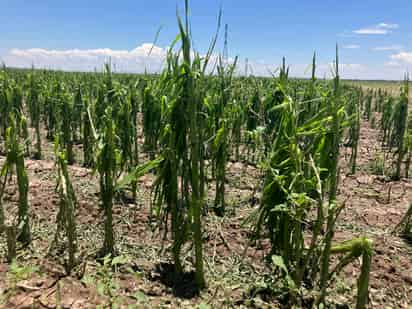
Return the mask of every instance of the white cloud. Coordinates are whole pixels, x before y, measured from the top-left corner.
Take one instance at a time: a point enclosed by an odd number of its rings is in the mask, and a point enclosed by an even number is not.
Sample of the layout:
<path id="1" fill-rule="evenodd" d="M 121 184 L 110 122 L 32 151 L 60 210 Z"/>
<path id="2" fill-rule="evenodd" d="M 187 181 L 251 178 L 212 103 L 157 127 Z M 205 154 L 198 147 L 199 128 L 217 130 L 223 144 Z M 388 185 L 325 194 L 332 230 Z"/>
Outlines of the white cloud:
<path id="1" fill-rule="evenodd" d="M 366 65 L 357 63 L 339 63 L 339 73 L 341 78 L 350 79 L 375 78 L 370 75 L 371 68 Z M 289 64 L 289 72 L 290 76 L 295 77 L 306 78 L 310 78 L 311 74 L 311 66 L 307 64 Z M 266 64 L 266 65 L 259 63 L 253 63 L 249 65 L 252 67 L 253 75 L 270 76 L 270 72 L 275 72 L 277 67 L 279 66 Z M 316 66 L 316 75 L 320 78 L 329 78 L 333 77 L 334 71 L 334 63 L 318 63 Z M 243 66 L 240 62 L 238 68 L 239 68 L 238 72 L 243 73 L 242 70 Z"/>
<path id="2" fill-rule="evenodd" d="M 372 48 L 373 51 L 397 51 L 403 49 L 403 46 L 399 45 L 390 45 L 386 46 L 381 46 Z"/>
<path id="3" fill-rule="evenodd" d="M 30 68 L 33 64 L 36 68 L 55 69 L 73 71 L 87 71 L 102 70 L 104 64 L 110 59 L 117 72 L 124 72 L 141 73 L 146 70 L 151 73 L 160 71 L 164 65 L 167 49 L 147 43 L 145 43 L 132 50 L 115 50 L 110 48 L 54 50 L 40 48 L 22 49 L 12 49 L 6 52 L 0 61 L 11 67 L 21 67 Z M 389 57 L 388 62 L 378 65 L 368 65 L 357 63 L 340 63 L 340 74 L 342 78 L 353 79 L 402 79 L 405 71 L 411 71 L 408 66 L 412 67 L 412 53 L 400 52 Z M 248 72 L 257 76 L 270 76 L 278 66 L 278 64 L 249 60 L 249 67 Z M 290 65 L 290 77 L 310 77 L 311 72 L 309 64 L 311 57 L 309 54 L 308 63 L 303 64 L 295 63 Z M 316 72 L 319 78 L 328 78 L 332 77 L 333 67 L 331 63 L 319 62 Z M 245 74 L 245 60 L 238 61 L 237 74 Z M 213 67 L 216 58 L 214 54 L 209 67 Z"/>
<path id="4" fill-rule="evenodd" d="M 397 24 L 379 23 L 381 24 L 376 25 L 380 28 L 391 29 L 395 29 L 399 28 L 399 25 Z"/>
<path id="5" fill-rule="evenodd" d="M 356 64 L 358 63 L 353 64 L 349 63 L 350 64 L 340 64 L 340 65 L 343 70 L 348 69 L 353 70 L 351 69 L 359 70 L 366 69 L 367 67 L 366 65 L 362 64 Z"/>
<path id="6" fill-rule="evenodd" d="M 384 35 L 389 33 L 390 32 L 386 29 L 370 28 L 362 28 L 360 29 L 352 31 L 356 34 L 367 35 Z"/>
<path id="7" fill-rule="evenodd" d="M 344 79 L 384 80 L 402 80 L 405 72 L 411 71 L 412 65 L 408 66 L 408 64 L 399 63 L 399 65 L 395 65 L 396 60 L 392 60 L 393 63 L 372 64 L 352 63 L 341 63 L 339 67 L 339 73 L 341 78 Z M 333 71 L 333 63 L 319 63 L 317 66 L 316 75 L 320 78 L 328 78 L 332 77 Z M 306 69 L 306 73 L 302 74 L 309 65 L 292 65 L 291 70 L 291 76 L 310 78 L 311 71 Z"/>
<path id="8" fill-rule="evenodd" d="M 57 69 L 73 71 L 87 71 L 100 70 L 106 62 L 111 61 L 116 70 L 126 72 L 143 72 L 146 70 L 149 72 L 156 72 L 160 70 L 167 53 L 166 49 L 159 47 L 149 43 L 145 43 L 132 50 L 115 50 L 107 48 L 95 49 L 87 49 L 51 50 L 39 48 L 23 49 L 11 49 L 2 59 L 6 65 L 14 67 L 29 67 L 33 65 L 38 68 L 42 68 Z"/>
<path id="9" fill-rule="evenodd" d="M 391 32 L 391 30 L 399 28 L 399 24 L 382 23 L 384 22 L 371 26 L 358 29 L 353 31 L 353 33 L 361 35 L 385 35 Z"/>
<path id="10" fill-rule="evenodd" d="M 399 52 L 399 53 L 391 55 L 390 58 L 393 60 L 401 61 L 402 62 L 412 64 L 412 52 Z"/>
<path id="11" fill-rule="evenodd" d="M 401 65 L 399 62 L 395 61 L 388 61 L 384 63 L 384 66 L 391 67 L 400 67 Z"/>
<path id="12" fill-rule="evenodd" d="M 348 44 L 350 45 L 346 45 L 342 46 L 342 48 L 347 49 L 359 49 L 360 47 L 360 45 L 354 44 Z"/>

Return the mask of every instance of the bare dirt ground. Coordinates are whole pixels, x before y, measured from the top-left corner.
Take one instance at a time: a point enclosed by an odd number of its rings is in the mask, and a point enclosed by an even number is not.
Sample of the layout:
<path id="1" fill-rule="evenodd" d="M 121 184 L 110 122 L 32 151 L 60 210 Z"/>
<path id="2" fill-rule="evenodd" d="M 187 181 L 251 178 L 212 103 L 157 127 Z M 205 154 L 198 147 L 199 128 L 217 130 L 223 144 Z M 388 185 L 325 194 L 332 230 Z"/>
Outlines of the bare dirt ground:
<path id="1" fill-rule="evenodd" d="M 166 240 L 162 246 L 162 235 L 150 228 L 150 191 L 154 176 L 149 174 L 139 179 L 139 195 L 137 205 L 117 201 L 114 208 L 114 221 L 117 249 L 126 259 L 112 275 L 113 290 L 120 308 L 196 308 L 201 304 L 216 308 L 272 308 L 276 306 L 250 294 L 250 289 L 260 283 L 267 272 L 264 265 L 265 245 L 258 247 L 248 246 L 249 228 L 241 225 L 255 208 L 258 197 L 254 192 L 262 177 L 256 168 L 239 163 L 228 163 L 227 201 L 229 210 L 226 217 L 205 216 L 205 264 L 208 288 L 198 296 L 194 295 L 192 274 L 188 273 L 187 277 L 176 287 L 171 286 L 169 278 L 169 244 Z M 12 269 L 5 261 L 6 243 L 4 235 L 0 236 L 0 302 L 4 308 L 56 308 L 58 303 L 63 308 L 96 308 L 98 304 L 108 304 L 108 298 L 102 296 L 98 273 L 103 271 L 93 257 L 102 244 L 103 216 L 98 204 L 98 180 L 92 171 L 76 165 L 70 167 L 70 172 L 79 204 L 76 217 L 79 253 L 83 261 L 71 276 L 66 276 L 63 265 L 65 253 L 46 255 L 55 233 L 55 220 L 58 207 L 58 196 L 55 190 L 56 176 L 51 144 L 44 144 L 45 160 L 25 160 L 30 182 L 29 194 L 33 242 L 29 247 L 18 250 L 17 266 Z M 381 152 L 378 131 L 363 123 L 361 131 L 358 170 L 355 176 L 346 176 L 348 161 L 347 150 L 342 147 L 341 172 L 338 201 L 347 203 L 338 223 L 335 240 L 339 241 L 365 235 L 374 241 L 374 252 L 370 285 L 370 308 L 412 308 L 412 246 L 393 234 L 392 230 L 401 219 L 412 199 L 412 179 L 390 182 L 382 175 L 375 175 L 374 162 Z M 359 262 L 347 267 L 336 280 L 329 299 L 332 303 L 353 305 L 356 292 L 356 280 L 359 275 Z M 14 179 L 7 187 L 3 203 L 7 214 L 14 214 L 18 195 Z M 190 248 L 186 248 L 185 264 L 191 266 L 192 254 Z M 214 184 L 210 183 L 209 204 L 214 195 Z M 4 157 L 0 157 L 0 164 L 4 163 Z"/>

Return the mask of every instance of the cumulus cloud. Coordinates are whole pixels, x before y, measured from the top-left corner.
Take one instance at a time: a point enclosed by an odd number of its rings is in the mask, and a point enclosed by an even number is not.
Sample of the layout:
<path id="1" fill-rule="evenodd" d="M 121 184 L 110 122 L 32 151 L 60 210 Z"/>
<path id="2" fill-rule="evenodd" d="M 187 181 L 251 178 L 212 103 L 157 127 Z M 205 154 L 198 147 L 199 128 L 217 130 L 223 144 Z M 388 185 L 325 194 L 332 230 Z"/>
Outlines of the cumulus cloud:
<path id="1" fill-rule="evenodd" d="M 370 68 L 366 65 L 357 63 L 339 63 L 339 73 L 342 78 L 351 79 L 358 79 L 364 78 L 369 75 Z M 279 65 L 258 63 L 257 63 L 248 64 L 251 68 L 250 72 L 255 75 L 264 76 L 271 76 L 271 72 L 277 72 L 277 68 L 279 68 Z M 303 78 L 310 78 L 311 74 L 311 66 L 307 64 L 289 64 L 289 72 L 290 76 L 294 77 Z M 334 74 L 334 63 L 318 63 L 316 66 L 316 75 L 320 78 L 332 78 Z M 239 64 L 238 68 L 243 68 L 240 62 Z M 243 73 L 238 70 L 241 75 Z"/>
<path id="2" fill-rule="evenodd" d="M 412 64 L 412 52 L 399 52 L 399 53 L 391 55 L 390 58 L 393 60 L 395 60 L 410 64 Z"/>
<path id="3" fill-rule="evenodd" d="M 167 50 L 149 43 L 145 43 L 132 50 L 114 50 L 109 48 L 93 49 L 50 50 L 41 48 L 21 49 L 11 49 L 2 59 L 6 65 L 14 67 L 29 67 L 33 65 L 37 68 L 57 69 L 73 71 L 87 71 L 100 70 L 109 60 L 117 70 L 124 72 L 133 72 L 140 73 L 146 70 L 149 72 L 158 72 L 161 68 L 166 56 Z"/>
<path id="4" fill-rule="evenodd" d="M 167 49 L 149 43 L 145 43 L 132 50 L 117 50 L 108 48 L 92 49 L 81 49 L 53 50 L 41 48 L 19 49 L 13 49 L 6 51 L 0 59 L 0 64 L 3 60 L 6 65 L 12 67 L 29 68 L 33 65 L 38 68 L 72 71 L 101 71 L 105 63 L 110 60 L 114 70 L 118 72 L 141 73 L 146 71 L 150 73 L 160 72 L 164 66 Z M 399 53 L 390 56 L 387 62 L 380 65 L 368 65 L 357 63 L 340 63 L 340 74 L 342 78 L 353 79 L 402 79 L 405 71 L 410 71 L 407 65 L 412 64 L 412 53 L 400 51 Z M 248 73 L 257 76 L 271 76 L 280 65 L 276 63 L 266 63 L 262 61 L 248 60 Z M 296 63 L 290 64 L 290 77 L 310 77 L 310 56 L 308 63 L 303 64 Z M 330 78 L 333 74 L 333 64 L 319 61 L 316 72 L 319 78 Z M 245 73 L 246 60 L 239 60 L 237 66 L 237 74 L 241 75 Z M 211 62 L 210 70 L 216 61 L 218 55 L 213 55 Z M 234 59 L 229 59 L 230 63 Z"/>
<path id="5" fill-rule="evenodd" d="M 339 73 L 341 78 L 346 79 L 357 79 L 370 80 L 374 79 L 379 80 L 399 80 L 403 79 L 405 72 L 411 71 L 411 66 L 405 63 L 401 63 L 395 60 L 392 60 L 385 63 L 379 64 L 368 65 L 360 63 L 341 63 L 339 67 Z M 317 76 L 320 78 L 331 78 L 333 75 L 334 67 L 333 63 L 321 63 L 317 65 Z M 297 66 L 296 65 L 291 67 L 291 75 L 299 77 L 310 77 L 310 70 L 303 71 L 303 65 Z M 305 75 L 301 73 L 305 71 Z"/>
<path id="6" fill-rule="evenodd" d="M 362 28 L 353 31 L 353 33 L 361 35 L 385 35 L 389 33 L 393 30 L 399 28 L 399 24 L 382 23 L 384 22 L 371 26 Z"/>
<path id="7" fill-rule="evenodd" d="M 354 44 L 348 44 L 350 45 L 346 45 L 342 46 L 342 48 L 347 49 L 359 49 L 360 47 L 360 45 Z"/>

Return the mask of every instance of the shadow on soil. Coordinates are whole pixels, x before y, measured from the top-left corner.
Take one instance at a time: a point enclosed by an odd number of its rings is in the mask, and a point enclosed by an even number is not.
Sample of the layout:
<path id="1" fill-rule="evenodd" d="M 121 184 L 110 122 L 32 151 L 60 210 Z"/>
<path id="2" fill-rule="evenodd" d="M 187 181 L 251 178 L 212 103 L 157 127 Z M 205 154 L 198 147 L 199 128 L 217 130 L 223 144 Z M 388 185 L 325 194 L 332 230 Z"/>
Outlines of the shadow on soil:
<path id="1" fill-rule="evenodd" d="M 195 279 L 195 271 L 185 272 L 179 275 L 175 273 L 174 265 L 169 263 L 160 263 L 155 266 L 154 273 L 151 278 L 152 281 L 158 281 L 168 287 L 172 289 L 172 294 L 176 297 L 187 299 L 193 298 L 199 295 L 199 289 L 197 286 Z"/>

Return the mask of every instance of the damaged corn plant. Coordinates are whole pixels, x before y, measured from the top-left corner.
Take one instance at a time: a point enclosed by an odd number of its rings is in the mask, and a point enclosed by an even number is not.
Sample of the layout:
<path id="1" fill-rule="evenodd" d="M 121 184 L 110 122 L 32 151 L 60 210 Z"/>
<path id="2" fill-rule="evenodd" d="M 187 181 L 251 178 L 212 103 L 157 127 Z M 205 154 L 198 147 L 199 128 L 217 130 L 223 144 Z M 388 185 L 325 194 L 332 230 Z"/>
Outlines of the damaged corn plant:
<path id="1" fill-rule="evenodd" d="M 59 207 L 56 218 L 56 230 L 54 240 L 49 251 L 49 255 L 52 250 L 57 248 L 62 245 L 62 247 L 68 251 L 68 256 L 67 261 L 65 264 L 66 271 L 69 275 L 76 264 L 75 256 L 77 249 L 76 216 L 77 201 L 72 183 L 68 171 L 68 162 L 66 150 L 62 150 L 62 146 L 58 143 L 60 139 L 56 138 L 55 145 L 55 149 L 57 172 L 57 189 L 59 196 Z M 62 241 L 66 238 L 65 242 Z"/>
<path id="2" fill-rule="evenodd" d="M 206 286 L 203 263 L 202 210 L 204 197 L 201 190 L 202 160 L 201 156 L 203 144 L 201 137 L 200 116 L 201 106 L 203 102 L 201 87 L 207 63 L 207 59 L 202 63 L 199 55 L 192 55 L 188 10 L 188 2 L 186 1 L 184 22 L 179 16 L 178 21 L 180 33 L 178 37 L 181 43 L 180 51 L 175 53 L 170 48 L 167 58 L 167 66 L 160 78 L 164 85 L 166 95 L 162 99 L 164 114 L 164 124 L 161 141 L 161 155 L 163 159 L 156 171 L 157 175 L 154 186 L 154 205 L 153 210 L 166 234 L 170 224 L 172 243 L 171 249 L 173 258 L 175 275 L 176 279 L 184 273 L 184 267 L 181 257 L 185 243 L 189 241 L 193 242 L 196 284 L 200 290 Z"/>
<path id="3" fill-rule="evenodd" d="M 0 171 L 1 182 L 0 187 L 0 234 L 5 231 L 7 238 L 7 259 L 11 262 L 16 256 L 16 241 L 20 242 L 25 246 L 29 245 L 32 239 L 30 224 L 28 195 L 29 183 L 24 158 L 24 149 L 21 144 L 17 133 L 15 116 L 11 114 L 8 122 L 9 126 L 6 131 L 6 156 L 5 161 Z M 8 178 L 11 178 L 15 170 L 18 192 L 18 197 L 17 218 L 12 218 L 10 213 L 6 215 L 2 204 L 2 201 Z"/>
<path id="4" fill-rule="evenodd" d="M 319 306 L 325 303 L 328 287 L 343 267 L 362 256 L 362 266 L 358 281 L 357 308 L 364 308 L 368 299 L 369 276 L 372 250 L 371 240 L 364 238 L 355 239 L 339 244 L 333 242 L 336 221 L 344 206 L 337 201 L 339 166 L 339 147 L 344 129 L 348 124 L 339 76 L 337 55 L 334 70 L 335 76 L 332 82 L 324 91 L 324 95 L 312 117 L 308 117 L 303 121 L 299 121 L 306 110 L 301 108 L 302 103 L 294 100 L 288 93 L 286 75 L 278 80 L 281 100 L 275 101 L 268 107 L 272 114 L 277 116 L 279 120 L 272 128 L 273 143 L 262 165 L 266 175 L 263 185 L 260 206 L 251 218 L 254 225 L 253 231 L 254 241 L 269 239 L 271 245 L 267 260 L 273 271 L 273 275 L 267 288 L 276 294 L 281 295 L 283 304 L 305 306 L 309 304 L 301 302 L 306 298 L 301 291 L 309 291 L 311 305 Z M 339 254 L 338 262 L 332 267 L 331 256 Z M 284 65 L 281 71 L 286 72 Z"/>

